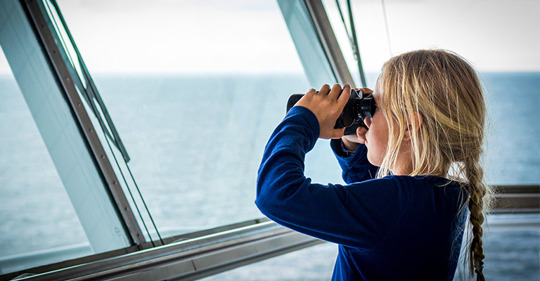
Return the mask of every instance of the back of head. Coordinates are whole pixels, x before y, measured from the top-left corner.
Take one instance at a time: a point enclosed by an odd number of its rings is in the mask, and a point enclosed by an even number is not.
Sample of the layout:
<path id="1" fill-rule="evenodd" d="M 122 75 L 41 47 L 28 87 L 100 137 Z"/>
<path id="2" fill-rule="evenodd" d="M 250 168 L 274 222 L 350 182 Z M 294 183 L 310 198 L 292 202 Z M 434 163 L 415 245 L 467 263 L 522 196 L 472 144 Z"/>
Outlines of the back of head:
<path id="1" fill-rule="evenodd" d="M 469 254 L 471 269 L 476 270 L 479 281 L 483 279 L 482 268 L 482 261 L 484 257 L 482 246 L 483 199 L 489 189 L 483 184 L 483 169 L 479 164 L 484 136 L 484 126 L 486 111 L 482 88 L 475 70 L 462 58 L 454 53 L 441 50 L 419 50 L 397 56 L 389 60 L 383 67 L 378 86 L 382 93 L 381 102 L 390 127 L 388 149 L 381 166 L 380 175 L 387 174 L 389 167 L 396 163 L 397 155 L 408 130 L 412 149 L 412 175 L 435 175 L 443 177 L 459 177 L 468 192 L 468 204 L 473 235 Z"/>
<path id="2" fill-rule="evenodd" d="M 455 54 L 438 50 L 419 50 L 394 57 L 385 64 L 379 82 L 380 89 L 383 93 L 382 100 L 387 118 L 395 122 L 389 122 L 390 126 L 395 125 L 390 132 L 396 141 L 396 145 L 391 145 L 392 150 L 396 148 L 408 128 L 418 134 L 411 134 L 414 155 L 412 175 L 436 175 L 447 177 L 452 163 L 459 164 L 471 159 L 471 155 L 481 155 L 484 130 L 485 108 L 481 85 L 473 68 L 464 60 Z M 415 116 L 418 112 L 421 116 L 422 122 L 415 122 Z"/>

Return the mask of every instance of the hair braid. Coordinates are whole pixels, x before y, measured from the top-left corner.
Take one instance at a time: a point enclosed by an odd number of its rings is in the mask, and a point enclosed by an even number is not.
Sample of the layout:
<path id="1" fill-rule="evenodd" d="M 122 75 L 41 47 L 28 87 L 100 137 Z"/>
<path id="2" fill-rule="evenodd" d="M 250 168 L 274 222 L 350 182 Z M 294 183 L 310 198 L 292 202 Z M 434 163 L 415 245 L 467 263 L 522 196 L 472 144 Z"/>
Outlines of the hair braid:
<path id="1" fill-rule="evenodd" d="M 483 169 L 479 164 L 478 157 L 471 157 L 465 161 L 465 173 L 468 180 L 467 189 L 469 194 L 468 207 L 470 213 L 469 218 L 472 230 L 472 238 L 470 243 L 469 258 L 470 273 L 472 277 L 475 272 L 476 274 L 476 281 L 485 281 L 485 278 L 483 274 L 483 260 L 485 256 L 483 249 L 483 240 L 482 242 L 483 230 L 482 225 L 484 221 L 484 213 L 483 215 L 484 206 L 490 200 L 484 200 L 484 197 L 489 193 L 488 188 L 482 183 L 483 173 Z"/>

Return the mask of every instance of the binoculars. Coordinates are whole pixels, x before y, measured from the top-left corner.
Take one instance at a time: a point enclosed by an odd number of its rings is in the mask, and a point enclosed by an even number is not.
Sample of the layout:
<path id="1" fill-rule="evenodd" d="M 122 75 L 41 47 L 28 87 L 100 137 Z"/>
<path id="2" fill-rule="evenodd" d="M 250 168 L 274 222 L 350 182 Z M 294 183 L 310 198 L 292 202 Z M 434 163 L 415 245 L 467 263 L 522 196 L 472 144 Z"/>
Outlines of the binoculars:
<path id="1" fill-rule="evenodd" d="M 351 96 L 339 118 L 337 120 L 334 128 L 345 128 L 345 135 L 351 135 L 356 134 L 356 129 L 361 126 L 367 129 L 367 126 L 364 124 L 363 119 L 368 117 L 372 117 L 375 112 L 376 108 L 375 100 L 372 94 L 364 94 L 360 91 L 351 88 Z M 287 112 L 305 95 L 303 94 L 294 94 L 289 97 L 287 105 Z"/>

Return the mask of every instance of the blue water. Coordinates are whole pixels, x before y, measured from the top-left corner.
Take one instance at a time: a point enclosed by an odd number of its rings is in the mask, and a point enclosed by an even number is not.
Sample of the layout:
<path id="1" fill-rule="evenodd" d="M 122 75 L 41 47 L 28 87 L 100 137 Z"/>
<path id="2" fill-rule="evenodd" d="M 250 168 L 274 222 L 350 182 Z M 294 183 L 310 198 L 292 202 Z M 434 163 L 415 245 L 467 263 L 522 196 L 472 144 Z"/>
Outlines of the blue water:
<path id="1" fill-rule="evenodd" d="M 274 128 L 284 116 L 287 97 L 293 93 L 303 93 L 311 86 L 302 75 L 207 75 L 189 76 L 177 74 L 154 75 L 94 75 L 96 83 L 132 159 L 130 165 L 158 227 L 165 236 L 189 232 L 245 220 L 262 216 L 254 206 L 256 172 L 266 141 Z M 0 79 L 0 192 L 0 257 L 74 244 L 86 243 L 86 238 L 20 93 L 11 77 L 3 75 Z M 482 73 L 490 119 L 485 158 L 486 181 L 491 184 L 540 184 L 540 72 L 519 73 Z M 492 253 L 503 249 L 507 253 L 514 251 L 518 257 L 525 249 L 533 250 L 524 269 L 528 277 L 523 280 L 538 276 L 539 229 L 524 231 L 494 231 Z M 340 182 L 340 170 L 325 141 L 320 141 L 306 159 L 306 174 L 318 182 Z M 313 276 L 328 276 L 327 272 L 334 259 L 334 250 L 326 250 L 330 264 L 324 271 Z M 494 279 L 503 267 L 492 266 Z M 523 248 L 512 248 L 519 240 Z M 514 268 L 520 268 L 519 264 L 505 263 Z"/>

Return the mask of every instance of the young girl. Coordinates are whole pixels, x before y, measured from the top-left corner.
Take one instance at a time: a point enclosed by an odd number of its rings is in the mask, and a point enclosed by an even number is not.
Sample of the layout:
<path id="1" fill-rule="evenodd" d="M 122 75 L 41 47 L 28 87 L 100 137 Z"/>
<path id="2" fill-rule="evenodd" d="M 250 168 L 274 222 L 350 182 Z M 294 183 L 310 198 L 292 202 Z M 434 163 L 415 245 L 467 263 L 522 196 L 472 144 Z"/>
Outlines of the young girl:
<path id="1" fill-rule="evenodd" d="M 378 108 L 373 116 L 364 120 L 368 130 L 359 126 L 355 136 L 343 136 L 345 129 L 334 129 L 334 125 L 350 96 L 350 86 L 324 85 L 317 93 L 313 88 L 293 107 L 272 135 L 266 147 L 259 171 L 256 203 L 262 213 L 278 223 L 308 235 L 340 244 L 332 280 L 453 280 L 468 212 L 472 232 L 469 250 L 471 274 L 476 274 L 478 280 L 483 280 L 482 211 L 488 189 L 482 182 L 483 170 L 479 163 L 484 133 L 485 106 L 480 83 L 473 68 L 456 54 L 439 50 L 420 50 L 394 57 L 384 65 L 373 94 Z M 313 147 L 318 138 L 332 138 L 331 146 L 343 170 L 343 177 L 347 185 L 313 183 L 304 176 L 304 157 Z M 365 87 L 361 92 L 370 93 Z"/>

